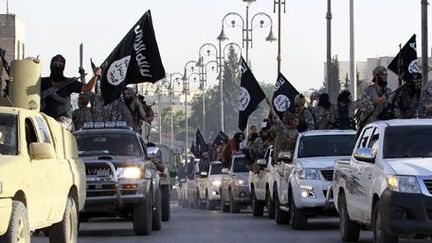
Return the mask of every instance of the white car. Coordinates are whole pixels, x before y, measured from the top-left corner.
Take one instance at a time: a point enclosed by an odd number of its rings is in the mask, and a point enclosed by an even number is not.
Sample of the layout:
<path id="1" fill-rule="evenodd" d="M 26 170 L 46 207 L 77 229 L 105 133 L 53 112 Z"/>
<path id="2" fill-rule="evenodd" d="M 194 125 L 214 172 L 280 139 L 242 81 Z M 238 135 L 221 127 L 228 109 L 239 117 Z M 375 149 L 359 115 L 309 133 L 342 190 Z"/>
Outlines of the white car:
<path id="1" fill-rule="evenodd" d="M 220 188 L 222 180 L 222 163 L 219 161 L 210 162 L 209 172 L 202 176 L 206 176 L 205 180 L 199 183 L 198 184 L 200 200 L 205 202 L 205 207 L 209 210 L 214 210 L 216 206 L 220 201 Z"/>
<path id="2" fill-rule="evenodd" d="M 252 212 L 253 216 L 262 216 L 264 212 L 264 207 L 268 208 L 267 209 L 267 214 L 268 218 L 274 219 L 274 207 L 271 192 L 273 192 L 274 182 L 272 175 L 274 170 L 274 166 L 272 158 L 273 152 L 273 148 L 271 144 L 265 154 L 263 159 L 258 159 L 256 162 L 257 169 L 256 167 L 255 170 L 249 172 L 249 185 L 251 193 L 251 200 Z"/>
<path id="3" fill-rule="evenodd" d="M 334 192 L 336 207 L 340 215 L 340 230 L 342 241 L 347 242 L 358 241 L 361 226 L 372 228 L 374 236 L 374 242 L 390 243 L 397 242 L 399 237 L 408 238 L 418 238 L 426 236 L 432 237 L 432 119 L 406 119 L 374 122 L 367 125 L 362 131 L 356 143 L 352 157 L 348 160 L 337 161 L 334 173 Z"/>
<path id="4" fill-rule="evenodd" d="M 220 189 L 221 209 L 222 212 L 227 212 L 236 213 L 240 212 L 240 207 L 250 206 L 250 195 L 248 179 L 249 174 L 249 170 L 247 166 L 246 159 L 244 155 L 233 155 L 228 168 L 222 168 L 222 181 Z"/>

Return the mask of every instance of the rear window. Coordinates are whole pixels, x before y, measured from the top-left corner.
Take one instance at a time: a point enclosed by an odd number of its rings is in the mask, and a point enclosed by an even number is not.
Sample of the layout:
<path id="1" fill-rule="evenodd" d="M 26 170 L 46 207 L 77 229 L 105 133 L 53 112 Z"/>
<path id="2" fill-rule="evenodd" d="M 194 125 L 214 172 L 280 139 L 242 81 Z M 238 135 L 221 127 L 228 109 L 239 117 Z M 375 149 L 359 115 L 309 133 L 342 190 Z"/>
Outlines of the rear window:
<path id="1" fill-rule="evenodd" d="M 222 174 L 222 168 L 223 168 L 222 164 L 215 164 L 211 165 L 210 175 L 218 175 Z"/>
<path id="2" fill-rule="evenodd" d="M 17 128 L 17 115 L 9 114 L 0 114 L 0 155 L 17 155 L 18 153 L 18 149 Z"/>
<path id="3" fill-rule="evenodd" d="M 138 139 L 134 134 L 118 133 L 93 134 L 89 133 L 90 134 L 80 134 L 76 136 L 79 150 L 79 155 L 84 157 L 87 156 L 109 155 L 130 156 L 142 156 L 142 149 Z"/>

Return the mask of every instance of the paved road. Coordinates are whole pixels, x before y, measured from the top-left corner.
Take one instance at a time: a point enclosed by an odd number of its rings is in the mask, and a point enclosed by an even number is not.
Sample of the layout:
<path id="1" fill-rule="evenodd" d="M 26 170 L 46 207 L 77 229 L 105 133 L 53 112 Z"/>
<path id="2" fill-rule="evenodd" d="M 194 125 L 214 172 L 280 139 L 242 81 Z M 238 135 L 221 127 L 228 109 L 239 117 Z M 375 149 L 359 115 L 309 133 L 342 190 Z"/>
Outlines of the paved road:
<path id="1" fill-rule="evenodd" d="M 170 221 L 163 224 L 162 231 L 154 232 L 149 236 L 135 236 L 132 230 L 132 223 L 130 222 L 111 219 L 102 219 L 82 224 L 78 242 L 81 243 L 115 243 L 126 242 L 131 243 L 140 242 L 163 243 L 186 243 L 195 242 L 199 243 L 203 242 L 208 243 L 235 243 L 239 242 L 254 243 L 280 242 L 299 243 L 309 243 L 313 242 L 326 243 L 331 243 L 340 242 L 338 224 L 338 218 L 328 218 L 312 219 L 308 229 L 303 231 L 293 231 L 290 225 L 280 226 L 276 225 L 274 220 L 270 220 L 264 217 L 260 218 L 253 218 L 248 210 L 238 214 L 221 213 L 220 211 L 209 211 L 193 209 L 185 209 L 172 205 L 172 217 Z M 365 243 L 372 243 L 372 233 L 362 231 L 360 242 Z M 40 243 L 44 243 L 48 242 L 47 238 L 43 237 L 33 237 L 31 242 Z M 402 241 L 405 242 L 426 242 L 424 241 Z"/>

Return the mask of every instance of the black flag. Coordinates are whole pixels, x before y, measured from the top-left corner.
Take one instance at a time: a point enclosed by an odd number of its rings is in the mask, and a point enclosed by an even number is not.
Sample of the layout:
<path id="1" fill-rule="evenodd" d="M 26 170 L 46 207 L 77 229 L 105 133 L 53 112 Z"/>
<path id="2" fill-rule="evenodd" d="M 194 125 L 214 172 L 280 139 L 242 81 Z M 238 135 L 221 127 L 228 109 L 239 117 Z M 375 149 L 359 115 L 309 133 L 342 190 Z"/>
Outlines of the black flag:
<path id="1" fill-rule="evenodd" d="M 193 152 L 195 156 L 196 157 L 200 158 L 202 154 L 203 153 L 208 151 L 208 146 L 206 142 L 199 129 L 197 129 L 196 133 L 195 142 L 193 143 L 194 147 L 194 151 Z M 191 150 L 192 152 L 192 147 Z"/>
<path id="2" fill-rule="evenodd" d="M 245 61 L 242 56 L 241 61 L 240 69 L 242 74 L 241 75 L 240 93 L 239 102 L 239 129 L 243 132 L 246 127 L 249 116 L 253 113 L 261 101 L 266 97 L 264 93 L 256 79 Z"/>
<path id="3" fill-rule="evenodd" d="M 214 150 L 217 146 L 222 145 L 228 142 L 229 138 L 226 134 L 221 131 L 219 131 L 218 135 L 216 137 L 213 142 L 213 148 Z"/>
<path id="4" fill-rule="evenodd" d="M 405 79 L 414 78 L 419 74 L 418 62 L 417 60 L 416 39 L 415 33 L 403 47 L 397 55 L 391 62 L 388 66 L 388 68 L 400 77 Z"/>
<path id="5" fill-rule="evenodd" d="M 134 83 L 149 82 L 154 83 L 161 79 L 165 76 L 165 71 L 161 59 L 153 27 L 150 10 L 148 10 L 126 35 L 104 62 L 102 65 L 103 70 L 101 82 L 101 93 L 106 105 L 119 97 L 123 89 L 127 84 Z"/>
<path id="6" fill-rule="evenodd" d="M 272 104 L 276 113 L 277 113 L 280 119 L 282 119 L 284 111 L 285 112 L 288 108 L 288 111 L 294 112 L 295 111 L 295 107 L 294 100 L 295 96 L 299 94 L 299 93 L 293 86 L 282 74 L 283 73 L 279 73 L 275 86 L 272 100 Z"/>

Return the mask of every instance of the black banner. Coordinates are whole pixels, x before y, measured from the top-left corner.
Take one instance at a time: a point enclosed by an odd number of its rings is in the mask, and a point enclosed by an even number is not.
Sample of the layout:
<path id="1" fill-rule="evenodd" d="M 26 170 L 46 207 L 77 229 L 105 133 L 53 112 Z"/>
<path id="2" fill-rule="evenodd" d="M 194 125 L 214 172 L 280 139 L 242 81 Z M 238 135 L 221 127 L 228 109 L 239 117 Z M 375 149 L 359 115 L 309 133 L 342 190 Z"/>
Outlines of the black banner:
<path id="1" fill-rule="evenodd" d="M 420 73 L 419 70 L 417 58 L 416 41 L 416 37 L 415 33 L 403 47 L 397 55 L 391 62 L 387 67 L 401 78 L 406 79 L 414 78 Z"/>
<path id="2" fill-rule="evenodd" d="M 220 130 L 218 134 L 215 138 L 213 142 L 213 149 L 214 149 L 218 146 L 224 144 L 228 142 L 229 138 L 226 134 L 221 131 Z"/>
<path id="3" fill-rule="evenodd" d="M 148 10 L 126 35 L 104 62 L 102 65 L 101 93 L 106 105 L 121 96 L 122 89 L 128 84 L 135 83 L 149 82 L 154 83 L 161 79 L 165 76 L 165 71 L 161 59 L 153 27 L 150 10 Z"/>
<path id="4" fill-rule="evenodd" d="M 272 100 L 272 104 L 276 113 L 277 113 L 280 119 L 282 119 L 284 113 L 288 108 L 288 111 L 293 112 L 295 111 L 295 106 L 294 102 L 295 96 L 299 94 L 299 93 L 294 87 L 282 74 L 283 73 L 279 73 L 275 86 Z"/>
<path id="5" fill-rule="evenodd" d="M 206 142 L 199 129 L 197 129 L 196 134 L 195 140 L 192 144 L 191 148 L 191 152 L 193 153 L 196 158 L 200 158 L 203 152 L 208 152 L 208 146 Z"/>
<path id="6" fill-rule="evenodd" d="M 261 101 L 265 99 L 265 95 L 259 84 L 245 61 L 242 56 L 240 65 L 241 75 L 240 93 L 239 102 L 239 128 L 242 132 L 247 126 L 247 122 L 249 117 L 255 110 Z"/>

